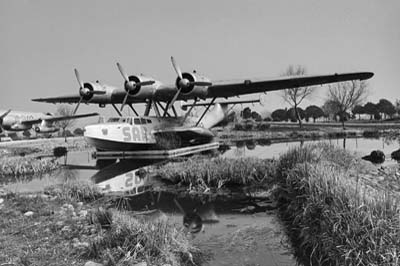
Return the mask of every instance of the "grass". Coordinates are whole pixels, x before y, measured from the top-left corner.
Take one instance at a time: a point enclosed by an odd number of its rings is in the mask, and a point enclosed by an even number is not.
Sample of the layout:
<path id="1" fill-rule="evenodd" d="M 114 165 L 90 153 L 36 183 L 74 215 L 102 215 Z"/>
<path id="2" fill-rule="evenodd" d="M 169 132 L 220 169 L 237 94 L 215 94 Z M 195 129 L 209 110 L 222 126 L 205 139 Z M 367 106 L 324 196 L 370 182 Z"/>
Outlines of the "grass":
<path id="1" fill-rule="evenodd" d="M 99 188 L 91 183 L 82 181 L 72 180 L 67 180 L 60 185 L 56 185 L 45 188 L 45 193 L 51 196 L 60 198 L 64 201 L 81 201 L 90 202 L 98 199 L 103 196 Z"/>
<path id="2" fill-rule="evenodd" d="M 16 177 L 28 175 L 40 174 L 54 170 L 59 167 L 59 162 L 52 158 L 44 158 L 40 160 L 34 157 L 30 156 L 26 156 L 22 157 L 5 157 L 1 158 L 0 163 L 0 177 L 4 178 L 5 177 Z"/>
<path id="3" fill-rule="evenodd" d="M 194 157 L 182 162 L 169 163 L 161 167 L 155 171 L 155 174 L 164 179 L 168 179 L 174 183 L 178 183 L 195 189 L 204 190 L 208 188 L 219 188 L 233 186 L 261 185 L 273 179 L 275 166 L 274 161 L 254 158 L 242 158 L 236 159 L 222 158 Z"/>
<path id="4" fill-rule="evenodd" d="M 106 265 L 133 265 L 139 262 L 145 261 L 150 265 L 191 265 L 200 261 L 201 253 L 189 241 L 182 229 L 176 227 L 166 219 L 146 221 L 134 217 L 128 212 L 106 209 L 100 194 L 96 188 L 87 183 L 67 183 L 61 186 L 46 188 L 44 194 L 8 194 L 3 196 L 4 202 L 0 205 L 2 216 L 0 220 L 0 264 L 21 265 L 82 265 L 88 260 L 100 262 Z M 28 217 L 23 214 L 31 210 L 34 214 Z"/>
<path id="5" fill-rule="evenodd" d="M 182 230 L 176 228 L 167 221 L 163 219 L 159 219 L 151 221 L 143 222 L 131 216 L 125 212 L 115 211 L 110 213 L 112 214 L 112 222 L 109 229 L 97 237 L 91 242 L 86 254 L 88 257 L 118 265 L 130 265 L 142 261 L 147 261 L 148 265 L 163 265 L 166 263 L 173 265 L 183 265 L 187 264 L 192 265 L 195 260 L 199 258 L 199 251 L 191 245 Z"/>
<path id="6" fill-rule="evenodd" d="M 381 187 L 368 185 L 363 179 L 363 171 L 369 167 L 353 155 L 325 144 L 320 144 L 292 149 L 280 158 L 277 168 L 277 176 L 280 188 L 275 194 L 280 204 L 280 213 L 287 226 L 289 235 L 293 241 L 297 257 L 306 265 L 400 265 L 400 222 L 399 195 Z"/>

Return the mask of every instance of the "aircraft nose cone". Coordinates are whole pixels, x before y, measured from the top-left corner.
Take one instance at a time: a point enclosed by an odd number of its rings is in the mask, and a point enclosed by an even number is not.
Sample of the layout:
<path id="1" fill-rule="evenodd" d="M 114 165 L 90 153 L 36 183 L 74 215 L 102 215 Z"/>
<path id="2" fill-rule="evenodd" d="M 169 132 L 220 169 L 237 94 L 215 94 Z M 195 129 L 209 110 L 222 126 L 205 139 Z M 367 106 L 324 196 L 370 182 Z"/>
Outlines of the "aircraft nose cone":
<path id="1" fill-rule="evenodd" d="M 179 82 L 179 85 L 182 87 L 187 87 L 189 84 L 189 80 L 184 78 L 183 80 L 182 78 Z"/>

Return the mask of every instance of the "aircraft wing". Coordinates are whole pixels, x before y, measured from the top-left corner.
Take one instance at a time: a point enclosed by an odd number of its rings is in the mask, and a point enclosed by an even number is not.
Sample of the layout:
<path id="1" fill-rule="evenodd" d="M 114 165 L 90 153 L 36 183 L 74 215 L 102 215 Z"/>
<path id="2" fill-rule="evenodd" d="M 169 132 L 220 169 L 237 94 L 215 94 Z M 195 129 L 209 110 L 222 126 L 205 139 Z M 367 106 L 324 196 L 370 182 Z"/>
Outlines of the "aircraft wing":
<path id="1" fill-rule="evenodd" d="M 57 103 L 75 103 L 79 102 L 80 98 L 80 96 L 79 94 L 75 94 L 73 95 L 62 96 L 56 97 L 40 98 L 32 99 L 32 101 L 40 102 Z"/>
<path id="2" fill-rule="evenodd" d="M 301 76 L 290 76 L 273 79 L 249 79 L 225 81 L 219 81 L 213 82 L 213 85 L 209 86 L 207 97 L 231 97 L 246 94 L 265 92 L 279 90 L 316 85 L 353 80 L 363 80 L 371 78 L 374 74 L 371 72 L 355 72 L 353 73 L 349 73 L 325 75 Z"/>
<path id="3" fill-rule="evenodd" d="M 76 115 L 64 116 L 44 116 L 43 118 L 26 120 L 23 120 L 19 123 L 23 124 L 27 124 L 30 125 L 40 123 L 43 121 L 49 122 L 50 123 L 63 120 L 77 119 L 80 118 L 95 116 L 100 115 L 97 113 L 89 113 L 87 114 Z"/>

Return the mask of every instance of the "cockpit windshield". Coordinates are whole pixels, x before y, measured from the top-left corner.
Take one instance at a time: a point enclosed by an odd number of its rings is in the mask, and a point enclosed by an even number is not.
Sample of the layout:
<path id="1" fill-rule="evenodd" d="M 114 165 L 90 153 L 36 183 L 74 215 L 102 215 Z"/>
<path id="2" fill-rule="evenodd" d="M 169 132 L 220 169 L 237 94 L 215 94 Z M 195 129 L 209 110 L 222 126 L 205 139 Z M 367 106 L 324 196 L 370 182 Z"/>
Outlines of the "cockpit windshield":
<path id="1" fill-rule="evenodd" d="M 108 123 L 129 123 L 130 118 L 129 120 L 129 118 L 117 117 L 112 117 L 108 119 L 107 122 Z"/>

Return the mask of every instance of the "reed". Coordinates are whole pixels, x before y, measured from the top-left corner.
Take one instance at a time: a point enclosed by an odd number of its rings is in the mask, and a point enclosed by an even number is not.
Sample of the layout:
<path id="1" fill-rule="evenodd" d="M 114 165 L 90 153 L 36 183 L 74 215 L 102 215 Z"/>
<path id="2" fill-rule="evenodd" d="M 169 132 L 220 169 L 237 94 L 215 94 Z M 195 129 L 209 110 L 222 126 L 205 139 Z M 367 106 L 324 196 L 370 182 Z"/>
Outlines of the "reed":
<path id="1" fill-rule="evenodd" d="M 277 168 L 279 189 L 274 192 L 280 204 L 280 213 L 286 225 L 298 258 L 306 265 L 400 265 L 400 211 L 399 207 L 400 199 L 398 195 L 385 188 L 374 186 L 364 181 L 362 173 L 366 165 L 350 153 L 325 144 L 320 144 L 292 149 L 280 158 Z"/>
<path id="2" fill-rule="evenodd" d="M 150 265 L 163 265 L 167 263 L 171 265 L 184 265 L 188 263 L 195 263 L 200 257 L 200 253 L 198 249 L 194 248 L 185 235 L 182 230 L 179 230 L 164 219 L 158 219 L 153 221 L 143 222 L 129 215 L 128 212 L 112 211 L 112 222 L 109 230 L 107 230 L 100 234 L 90 243 L 86 256 L 96 259 L 108 261 L 112 265 L 133 265 L 138 262 L 145 260 Z"/>
<path id="3" fill-rule="evenodd" d="M 26 156 L 22 157 L 5 157 L 1 158 L 0 167 L 0 177 L 8 177 L 13 176 L 15 177 L 28 175 L 41 174 L 47 172 L 53 171 L 59 167 L 59 162 L 51 158 L 44 158 L 39 160 L 31 156 Z"/>
<path id="4" fill-rule="evenodd" d="M 264 160 L 256 158 L 241 158 L 237 159 L 221 158 L 195 157 L 182 162 L 169 163 L 156 170 L 156 174 L 162 178 L 167 179 L 175 183 L 179 183 L 195 187 L 212 188 L 220 188 L 223 186 L 250 185 L 258 185 L 273 180 L 275 166 L 276 162 L 269 160 Z"/>
<path id="5" fill-rule="evenodd" d="M 45 188 L 45 193 L 52 196 L 56 196 L 61 199 L 65 201 L 80 201 L 91 202 L 103 196 L 100 190 L 96 185 L 89 182 L 80 181 L 74 180 L 67 180 L 59 185 L 50 186 Z"/>

